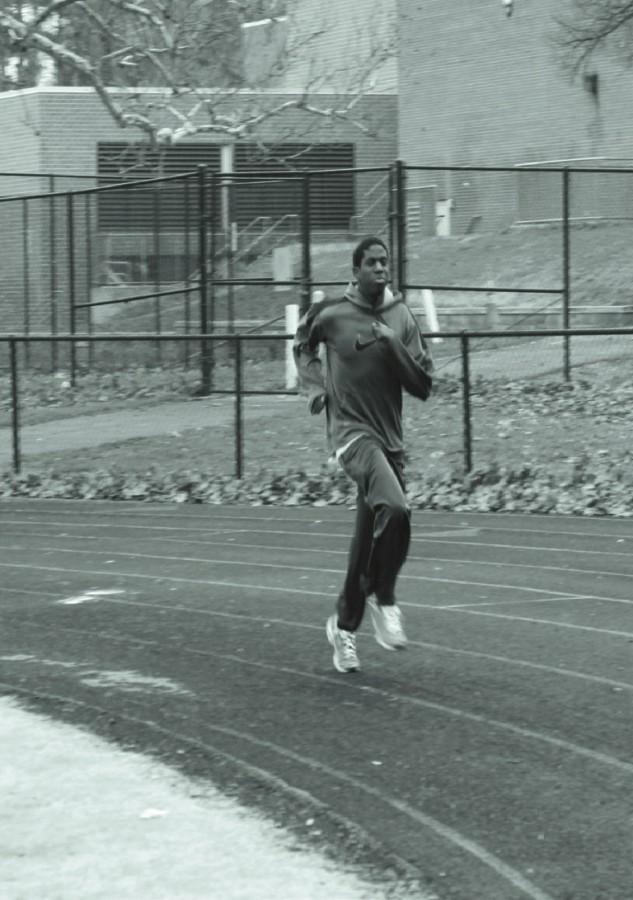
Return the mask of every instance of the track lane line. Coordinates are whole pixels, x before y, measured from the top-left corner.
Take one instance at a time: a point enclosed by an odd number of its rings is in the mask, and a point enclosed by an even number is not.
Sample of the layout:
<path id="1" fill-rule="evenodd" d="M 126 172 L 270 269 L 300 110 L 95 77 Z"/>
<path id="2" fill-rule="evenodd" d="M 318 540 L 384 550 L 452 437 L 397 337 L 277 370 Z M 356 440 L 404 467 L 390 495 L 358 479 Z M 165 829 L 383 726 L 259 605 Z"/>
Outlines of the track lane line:
<path id="1" fill-rule="evenodd" d="M 149 513 L 147 501 L 115 501 L 105 499 L 101 500 L 82 501 L 81 514 L 88 516 L 104 516 L 106 507 L 110 512 L 114 504 L 122 504 L 127 512 L 132 506 L 138 518 L 163 519 L 183 518 L 189 521 L 203 521 L 207 518 L 244 521 L 292 522 L 303 523 L 310 515 L 319 516 L 324 508 L 331 520 L 339 509 L 347 511 L 345 518 L 339 517 L 338 525 L 350 521 L 349 515 L 354 509 L 354 505 L 335 504 L 324 507 L 302 506 L 306 511 L 306 516 L 291 520 L 289 512 L 293 507 L 283 505 L 266 507 L 280 511 L 273 515 L 234 513 L 227 512 L 228 504 L 205 504 L 205 515 L 187 515 L 175 511 L 182 509 L 182 504 L 165 502 L 154 504 L 155 510 Z M 540 520 L 544 526 L 560 522 L 566 525 L 575 518 L 565 514 L 511 513 L 482 513 L 475 510 L 445 511 L 436 511 L 414 508 L 413 513 L 416 519 L 425 521 L 441 518 L 440 528 L 476 527 L 485 532 L 543 534 L 596 539 L 633 540 L 633 528 L 629 536 L 617 531 L 596 533 L 588 530 L 575 531 L 558 528 L 551 530 L 542 528 L 516 527 L 510 525 L 496 526 L 489 521 L 491 517 L 506 519 L 510 522 Z M 44 506 L 50 504 L 76 507 L 78 501 L 74 499 L 58 498 L 40 501 L 36 498 L 29 500 L 28 506 L 15 508 L 14 504 L 18 502 L 16 498 L 7 498 L 5 502 L 13 507 L 12 511 L 33 515 L 32 504 L 37 504 L 40 510 L 46 514 Z M 481 524 L 473 526 L 472 521 L 462 522 L 457 525 L 443 520 L 455 517 L 474 519 Z M 575 517 L 589 526 L 603 523 L 605 519 L 589 519 L 585 517 Z M 89 510 L 84 507 L 86 503 L 103 505 L 104 509 Z M 616 522 L 629 522 L 625 519 L 615 517 Z M 115 517 L 119 512 L 112 512 Z"/>
<path id="2" fill-rule="evenodd" d="M 553 666 L 513 657 L 507 657 L 426 641 L 410 640 L 408 645 L 455 655 L 465 656 L 527 669 L 547 674 L 571 678 L 605 686 L 615 689 L 633 692 L 633 683 L 624 682 L 603 676 L 593 675 L 562 667 Z M 323 626 L 294 620 L 286 620 L 275 617 L 233 613 L 201 607 L 191 607 L 180 604 L 165 604 L 109 598 L 103 597 L 100 602 L 108 602 L 120 605 L 185 612 L 205 616 L 233 619 L 243 622 L 253 622 L 278 625 L 305 630 L 323 632 Z M 27 622 L 30 627 L 46 628 L 50 626 L 34 622 Z M 71 627 L 54 625 L 59 630 L 82 631 Z M 149 643 L 139 638 L 133 638 L 135 643 Z M 369 632 L 363 631 L 364 635 L 371 636 Z M 61 599 L 54 602 L 64 603 Z"/>
<path id="3" fill-rule="evenodd" d="M 500 549 L 524 552 L 539 552 L 582 555 L 611 556 L 631 559 L 631 553 L 626 551 L 581 549 L 560 547 L 548 547 L 519 544 L 503 544 L 484 541 L 468 541 L 459 539 L 459 535 L 455 534 L 455 540 L 431 536 L 425 537 L 413 534 L 411 544 L 424 544 L 433 543 L 482 548 Z M 128 529 L 145 531 L 191 531 L 196 533 L 212 535 L 261 533 L 260 529 L 253 528 L 201 530 L 194 525 L 183 529 L 178 526 L 167 526 L 126 524 L 117 520 L 111 523 L 89 523 L 91 527 L 117 530 Z M 330 531 L 323 532 L 275 529 L 266 528 L 266 534 L 282 536 L 298 536 L 340 539 L 351 540 L 351 532 L 334 533 Z M 31 524 L 67 527 L 85 528 L 87 523 L 75 522 L 34 522 Z M 24 523 L 5 520 L 7 524 L 25 525 Z"/>
<path id="4" fill-rule="evenodd" d="M 603 576 L 617 578 L 633 578 L 633 573 L 567 567 L 515 562 L 463 559 L 452 557 L 417 556 L 410 554 L 407 558 L 407 563 L 418 563 L 443 562 L 458 566 L 472 566 L 474 562 L 478 566 L 487 566 L 504 569 L 525 569 L 558 573 L 562 575 L 573 574 Z M 225 546 L 233 548 L 288 551 L 288 547 L 284 545 L 252 544 L 229 540 L 203 540 L 176 538 L 168 537 L 170 544 L 179 544 L 187 546 Z M 53 535 L 49 533 L 27 533 L 12 532 L 12 537 L 65 538 L 69 540 L 87 541 L 106 540 L 112 541 L 125 539 L 118 535 Z M 311 547 L 302 546 L 290 548 L 298 553 L 348 556 L 349 551 L 331 548 Z M 157 543 L 161 541 L 160 537 L 149 536 L 136 539 L 142 543 Z M 633 600 L 617 598 L 605 598 L 612 602 L 633 604 Z M 233 533 L 247 534 L 251 532 L 245 529 L 234 532 L 217 532 L 223 535 Z M 333 537 L 345 537 L 342 535 L 329 535 Z M 287 534 L 302 534 L 298 532 L 291 532 Z"/>
<path id="5" fill-rule="evenodd" d="M 203 566 L 232 566 L 236 568 L 248 567 L 279 570 L 281 572 L 295 572 L 336 575 L 342 579 L 345 575 L 345 570 L 280 563 L 272 563 L 263 561 L 231 560 L 204 557 L 174 556 L 163 554 L 152 554 L 118 550 L 103 550 L 91 548 L 59 547 L 44 546 L 38 547 L 38 551 L 73 555 L 118 557 L 128 559 L 193 563 Z M 415 575 L 404 572 L 399 576 L 399 580 L 417 581 L 458 585 L 471 588 L 489 588 L 542 595 L 560 595 L 563 599 L 573 592 L 501 583 L 476 581 L 426 575 Z M 32 548 L 15 545 L 0 545 L 0 550 L 32 552 Z M 0 562 L 0 566 L 10 566 L 15 564 Z"/>
<path id="6" fill-rule="evenodd" d="M 0 568 L 8 568 L 90 575 L 104 575 L 110 577 L 148 579 L 152 580 L 234 587 L 260 591 L 265 590 L 287 593 L 296 593 L 314 596 L 332 597 L 332 593 L 298 588 L 288 588 L 284 586 L 265 586 L 238 582 L 188 578 L 140 573 L 127 573 L 86 569 L 73 569 L 66 567 L 43 566 L 23 563 L 10 563 L 0 562 Z M 484 612 L 463 608 L 453 609 L 437 605 L 415 603 L 410 601 L 401 601 L 399 605 L 413 608 L 456 613 L 485 616 L 513 621 L 523 621 L 533 624 L 538 624 L 621 637 L 633 638 L 633 633 L 555 621 L 516 616 L 509 616 L 498 613 Z M 465 585 L 471 587 L 487 587 L 543 593 L 534 589 L 476 582 L 469 582 L 420 576 L 401 575 L 401 579 L 409 579 Z M 259 563 L 252 566 L 278 568 L 325 573 L 343 574 L 338 570 L 320 569 L 309 570 L 303 567 L 276 566 L 272 564 Z M 245 562 L 209 560 L 200 562 L 217 565 L 224 564 L 240 568 L 245 565 Z M 591 595 L 588 599 L 603 600 L 610 599 Z M 187 561 L 187 558 L 175 557 L 180 561 Z M 569 595 L 561 593 L 561 600 Z M 167 557 L 154 557 L 160 559 L 170 559 Z M 104 551 L 103 555 L 112 555 Z M 83 552 L 69 550 L 67 552 Z"/>
<path id="7" fill-rule="evenodd" d="M 236 655 L 186 647 L 181 650 L 186 655 L 191 655 L 222 659 L 271 671 L 285 673 L 306 679 L 330 684 L 347 689 L 360 691 L 401 703 L 432 710 L 449 716 L 511 733 L 521 738 L 541 742 L 602 765 L 607 765 L 633 777 L 633 763 L 605 753 L 545 733 L 515 725 L 509 722 L 436 702 L 401 694 L 358 682 L 354 679 L 342 679 L 281 665 L 246 659 Z M 135 638 L 74 628 L 63 626 L 54 626 L 57 631 L 82 634 L 97 638 L 101 634 L 113 643 L 140 643 Z M 141 643 L 158 647 L 166 646 L 159 641 L 142 639 Z M 233 614 L 225 614 L 230 618 L 248 618 Z M 38 623 L 28 623 L 37 628 L 47 627 Z M 276 624 L 295 625 L 276 620 Z M 258 616 L 255 621 L 263 621 Z"/>

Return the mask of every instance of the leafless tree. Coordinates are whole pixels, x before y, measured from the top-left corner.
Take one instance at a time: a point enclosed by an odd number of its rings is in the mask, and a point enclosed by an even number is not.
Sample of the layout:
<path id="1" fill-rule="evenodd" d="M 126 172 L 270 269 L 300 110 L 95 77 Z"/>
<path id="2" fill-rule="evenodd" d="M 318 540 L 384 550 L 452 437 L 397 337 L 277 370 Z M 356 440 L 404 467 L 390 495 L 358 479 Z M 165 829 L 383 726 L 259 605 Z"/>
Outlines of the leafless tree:
<path id="1" fill-rule="evenodd" d="M 567 11 L 557 17 L 558 28 L 556 36 L 556 42 L 563 52 L 565 63 L 572 72 L 576 73 L 585 69 L 591 58 L 599 49 L 608 49 L 626 65 L 633 65 L 633 0 L 570 0 Z"/>
<path id="2" fill-rule="evenodd" d="M 285 26 L 283 47 L 276 53 L 268 69 L 264 84 L 248 85 L 241 62 L 241 25 L 258 17 L 268 18 L 273 25 L 291 22 L 293 0 L 51 0 L 43 4 L 0 0 L 0 54 L 4 56 L 5 84 L 13 87 L 36 83 L 45 69 L 52 83 L 91 86 L 119 127 L 140 130 L 153 145 L 166 145 L 197 133 L 220 133 L 236 139 L 255 133 L 262 123 L 296 108 L 309 116 L 349 120 L 365 131 L 368 126 L 357 113 L 359 101 L 371 83 L 372 72 L 395 52 L 388 28 L 384 30 L 382 39 L 371 47 L 366 59 L 354 61 L 354 77 L 338 99 L 326 103 L 318 96 L 329 75 L 313 65 L 300 91 L 283 98 L 273 90 L 283 71 L 299 56 L 305 57 L 327 31 L 327 20 L 309 32 Z M 256 87 L 247 99 L 243 91 Z"/>

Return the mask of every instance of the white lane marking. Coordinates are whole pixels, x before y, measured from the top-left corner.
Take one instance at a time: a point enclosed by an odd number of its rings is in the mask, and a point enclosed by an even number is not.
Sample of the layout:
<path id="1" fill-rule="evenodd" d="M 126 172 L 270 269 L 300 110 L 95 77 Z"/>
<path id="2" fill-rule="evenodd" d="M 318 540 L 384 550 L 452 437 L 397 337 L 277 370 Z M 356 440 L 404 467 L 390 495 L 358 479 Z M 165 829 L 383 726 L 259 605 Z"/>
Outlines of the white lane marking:
<path id="1" fill-rule="evenodd" d="M 153 554 L 123 551 L 109 549 L 105 550 L 45 546 L 37 549 L 41 551 L 54 553 L 117 557 L 145 560 L 194 563 L 206 566 L 227 566 L 272 569 L 282 571 L 299 571 L 303 573 L 312 572 L 345 576 L 343 569 L 334 569 L 322 567 L 310 567 L 303 565 L 293 565 L 260 561 L 214 559 L 184 556 L 172 556 L 164 554 Z M 550 590 L 545 588 L 457 579 L 435 576 L 404 574 L 399 575 L 400 580 L 408 580 L 459 585 L 473 588 L 482 587 L 541 595 L 546 594 L 566 597 L 572 592 Z M 0 546 L 0 549 L 15 551 L 27 549 L 19 546 Z M 0 566 L 14 566 L 10 563 L 0 563 Z"/>
<path id="2" fill-rule="evenodd" d="M 462 546 L 476 547 L 480 551 L 488 548 L 540 553 L 545 552 L 551 553 L 608 556 L 613 556 L 630 558 L 630 552 L 622 551 L 572 549 L 565 547 L 557 547 L 532 545 L 491 543 L 484 539 L 480 541 L 448 540 L 432 535 L 428 537 L 413 534 L 411 544 L 435 543 Z M 346 538 L 351 541 L 351 531 L 347 533 L 319 533 L 294 530 L 277 530 L 266 528 L 266 535 L 293 536 L 305 536 L 313 538 L 318 537 Z M 260 533 L 255 529 L 246 529 L 251 533 Z M 477 529 L 480 534 L 485 529 Z"/>
<path id="3" fill-rule="evenodd" d="M 559 676 L 568 677 L 621 690 L 633 692 L 633 683 L 624 682 L 602 676 L 592 675 L 568 669 L 520 659 L 515 657 L 510 658 L 478 651 L 468 650 L 430 642 L 411 640 L 408 642 L 412 646 L 476 658 L 529 669 Z M 107 602 L 125 606 L 136 606 L 151 609 L 161 609 L 172 612 L 186 612 L 206 616 L 234 619 L 244 622 L 258 622 L 267 625 L 279 625 L 322 632 L 322 626 L 313 624 L 276 618 L 226 612 L 212 609 L 186 606 L 179 604 L 172 605 L 139 601 L 121 600 L 112 599 Z M 109 633 L 107 639 L 117 641 L 126 641 L 138 643 L 140 638 L 127 638 Z M 90 634 L 91 632 L 75 628 L 65 628 L 61 630 Z M 184 652 L 202 653 L 184 647 Z M 140 642 L 154 645 L 157 641 L 142 641 Z M 29 623 L 36 626 L 40 627 L 38 623 Z M 294 593 L 304 593 L 302 590 Z M 251 585 L 254 590 L 258 587 Z"/>
<path id="4" fill-rule="evenodd" d="M 299 588 L 289 588 L 281 586 L 267 586 L 223 580 L 199 579 L 140 573 L 127 573 L 117 572 L 116 575 L 122 578 L 135 578 L 184 583 L 242 588 L 261 591 L 265 590 L 280 593 L 297 593 L 305 595 L 327 597 L 331 599 L 333 593 Z M 447 612 L 486 616 L 546 625 L 562 628 L 568 628 L 622 637 L 633 637 L 632 633 L 586 626 L 574 625 L 553 620 L 545 620 L 483 612 L 467 609 L 453 609 L 447 608 Z M 0 567 L 89 575 L 106 575 L 112 577 L 113 571 L 87 570 L 79 570 L 65 567 L 39 566 L 30 564 L 8 563 L 0 563 Z M 521 590 L 539 593 L 536 589 L 516 587 L 476 582 L 468 582 L 419 576 L 404 576 L 400 577 L 424 581 L 433 581 L 472 586 L 505 587 L 511 590 Z M 402 601 L 401 605 L 419 609 L 443 611 L 446 607 Z M 201 562 L 232 565 L 239 568 L 247 564 L 241 561 L 230 561 L 206 560 Z M 307 570 L 323 573 L 333 572 L 343 574 L 337 570 L 321 569 Z M 294 569 L 306 571 L 305 567 L 273 566 L 273 568 Z M 604 600 L 609 598 L 591 595 L 588 599 Z M 569 595 L 561 593 L 560 598 L 564 599 Z M 159 559 L 169 559 L 169 557 L 155 557 Z M 186 558 L 177 558 L 186 562 Z M 259 563 L 259 566 L 271 565 Z"/>
<path id="5" fill-rule="evenodd" d="M 457 566 L 472 566 L 474 561 L 477 566 L 486 566 L 504 569 L 526 569 L 559 573 L 563 575 L 574 574 L 633 579 L 633 573 L 588 569 L 582 569 L 564 566 L 553 566 L 504 561 L 469 560 L 450 557 L 419 556 L 409 555 L 406 563 L 421 563 L 442 562 Z M 182 539 L 169 537 L 170 544 L 181 544 L 189 546 L 227 546 L 245 549 L 288 551 L 288 546 L 234 542 L 231 538 L 227 541 Z M 294 548 L 298 553 L 347 556 L 349 551 L 329 548 L 299 547 Z M 86 535 L 70 536 L 75 540 L 117 540 L 118 536 L 108 535 L 91 536 Z M 621 598 L 605 597 L 604 601 L 633 605 L 633 600 Z M 49 533 L 28 533 L 20 536 L 52 537 Z M 284 534 L 302 535 L 314 538 L 314 534 L 305 532 L 284 532 Z M 161 538 L 150 537 L 138 540 L 152 543 L 159 542 Z M 341 538 L 346 536 L 329 534 L 328 537 Z M 239 533 L 255 533 L 243 528 Z M 223 535 L 238 532 L 218 532 Z M 280 533 L 267 530 L 267 534 Z M 19 534 L 13 531 L 12 536 Z"/>
<path id="6" fill-rule="evenodd" d="M 2 524 L 16 525 L 24 527 L 29 525 L 46 526 L 56 526 L 68 528 L 80 528 L 84 529 L 88 527 L 102 529 L 112 529 L 119 531 L 126 529 L 148 531 L 189 531 L 200 532 L 195 520 L 189 519 L 191 523 L 189 529 L 178 526 L 144 524 L 140 525 L 126 523 L 117 518 L 113 523 L 95 522 L 82 522 L 74 518 L 71 522 L 64 522 L 52 520 L 44 521 L 12 520 L 2 519 Z M 202 529 L 201 533 L 205 534 L 218 535 L 247 532 L 254 529 L 232 529 L 216 528 L 210 530 Z M 75 537 L 70 534 L 64 534 L 63 537 Z M 25 537 L 34 533 L 27 531 Z M 60 536 L 56 534 L 47 534 L 46 536 Z M 156 517 L 151 517 L 154 522 Z"/>
<path id="7" fill-rule="evenodd" d="M 411 544 L 422 543 L 436 543 L 457 546 L 463 545 L 483 549 L 489 548 L 527 552 L 542 552 L 563 554 L 609 556 L 630 558 L 630 552 L 624 551 L 578 549 L 563 547 L 554 547 L 491 543 L 486 541 L 445 540 L 438 532 L 437 536 L 412 536 Z M 150 526 L 125 524 L 118 521 L 114 523 L 89 523 L 91 527 L 116 530 L 127 529 L 162 531 L 193 531 L 201 535 L 253 534 L 261 534 L 260 529 L 253 528 L 201 530 L 194 524 L 187 529 L 176 526 Z M 266 528 L 266 534 L 282 536 L 304 536 L 313 538 L 351 539 L 351 532 L 342 533 L 289 530 L 278 530 Z M 61 525 L 70 523 L 50 522 L 35 522 L 39 525 Z M 460 537 L 457 532 L 450 531 L 445 534 L 450 537 Z M 72 522 L 77 527 L 86 527 L 86 523 Z M 486 529 L 468 529 L 479 534 Z M 24 536 L 36 536 L 27 532 Z M 24 525 L 23 521 L 14 523 Z M 56 536 L 44 534 L 39 536 Z M 275 517 L 272 521 L 279 521 Z M 587 570 L 577 570 L 583 572 Z"/>
<path id="8" fill-rule="evenodd" d="M 96 602 L 103 597 L 126 593 L 121 589 L 91 589 L 80 594 L 58 600 L 56 602 L 62 605 L 76 605 L 88 602 Z"/>
<path id="9" fill-rule="evenodd" d="M 12 594 L 20 594 L 31 595 L 40 597 L 43 596 L 48 597 L 57 596 L 57 593 L 44 590 L 34 590 L 19 588 L 11 586 L 0 585 L 0 592 Z"/>
<path id="10" fill-rule="evenodd" d="M 313 758 L 301 755 L 286 748 L 239 730 L 207 723 L 208 728 L 266 749 L 326 776 L 331 780 L 351 785 L 354 789 L 375 798 L 420 824 L 479 860 L 515 887 L 522 891 L 533 900 L 555 900 L 527 879 L 518 871 L 482 846 L 451 827 L 377 788 Z"/>
<path id="11" fill-rule="evenodd" d="M 575 624 L 522 616 L 515 616 L 464 608 L 436 606 L 425 604 L 419 604 L 403 601 L 401 605 L 435 611 L 443 611 L 495 618 L 516 622 L 525 622 L 531 624 L 545 625 L 621 637 L 633 638 L 633 632 Z M 601 598 L 589 596 L 584 599 L 601 599 Z"/>
<path id="12" fill-rule="evenodd" d="M 472 527 L 481 532 L 494 532 L 577 537 L 591 539 L 608 539 L 633 540 L 633 528 L 630 535 L 617 532 L 589 531 L 590 526 L 602 525 L 604 521 L 582 519 L 588 529 L 575 531 L 558 528 L 550 529 L 546 526 L 560 524 L 568 525 L 575 518 L 565 514 L 511 513 L 479 513 L 475 511 L 461 511 L 457 513 L 446 513 L 413 508 L 413 513 L 417 521 L 443 520 L 436 525 L 441 528 Z M 282 522 L 303 524 L 312 517 L 326 515 L 329 523 L 342 524 L 352 520 L 354 502 L 351 498 L 350 505 L 337 505 L 324 508 L 304 506 L 305 516 L 291 518 L 290 510 L 296 513 L 296 508 L 281 505 L 276 507 L 277 512 L 273 515 L 253 513 L 244 515 L 228 512 L 226 506 L 213 505 L 205 515 L 182 514 L 180 504 L 156 503 L 150 513 L 147 502 L 119 501 L 126 512 L 133 508 L 135 517 L 151 519 L 179 520 L 214 523 L 220 521 Z M 68 506 L 76 514 L 77 500 L 58 498 L 54 501 L 48 499 L 38 504 L 34 498 L 27 507 L 14 506 L 15 500 L 7 498 L 6 503 L 11 505 L 11 511 L 32 516 L 34 506 L 39 505 L 38 514 L 47 514 L 49 504 L 53 513 L 59 512 L 64 516 L 64 510 L 54 510 L 57 505 Z M 93 511 L 85 507 L 86 501 L 82 501 L 81 515 L 88 517 L 102 517 L 112 510 L 112 500 L 98 500 L 91 503 L 104 508 Z M 542 521 L 542 528 L 515 527 L 505 522 L 502 527 L 493 525 L 493 518 L 515 523 L 523 521 L 531 524 L 536 520 Z M 462 520 L 457 526 L 445 519 L 458 517 Z M 51 524 L 76 524 L 76 515 L 73 515 L 73 523 L 57 522 Z M 338 516 L 338 510 L 345 510 L 345 516 Z M 473 520 L 480 524 L 471 525 Z M 50 521 L 36 524 L 50 524 Z"/>
<path id="13" fill-rule="evenodd" d="M 552 603 L 557 602 L 561 603 L 568 600 L 579 600 L 594 599 L 585 595 L 576 595 L 570 594 L 566 596 L 559 595 L 552 597 L 548 597 L 514 600 L 476 601 L 468 603 L 452 604 L 445 604 L 442 608 L 449 609 L 465 609 L 471 607 L 477 607 L 475 608 L 494 606 L 522 605 L 529 604 L 530 606 L 542 603 Z M 619 602 L 632 605 L 633 601 L 617 600 L 615 602 Z M 545 589 L 543 593 L 548 593 Z"/>
<path id="14" fill-rule="evenodd" d="M 514 725 L 511 723 L 420 698 L 400 694 L 395 691 L 389 691 L 364 684 L 355 684 L 347 678 L 344 687 L 365 692 L 388 699 L 429 709 L 458 718 L 510 732 L 520 737 L 548 744 L 576 755 L 617 769 L 633 776 L 633 764 L 614 756 L 533 730 Z M 192 654 L 218 657 L 246 665 L 250 665 L 309 679 L 328 682 L 340 687 L 341 679 L 320 675 L 284 666 L 279 666 L 242 658 L 231 654 L 218 654 L 211 651 L 198 651 L 191 649 Z"/>

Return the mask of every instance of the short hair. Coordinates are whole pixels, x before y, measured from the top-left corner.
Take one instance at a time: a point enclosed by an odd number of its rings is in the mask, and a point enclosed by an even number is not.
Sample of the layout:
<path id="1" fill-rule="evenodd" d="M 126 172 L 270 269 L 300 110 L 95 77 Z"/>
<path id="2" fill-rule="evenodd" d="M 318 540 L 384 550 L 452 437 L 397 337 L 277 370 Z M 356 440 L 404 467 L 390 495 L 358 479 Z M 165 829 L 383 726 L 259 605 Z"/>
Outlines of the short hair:
<path id="1" fill-rule="evenodd" d="M 354 268 L 360 268 L 366 250 L 370 247 L 377 244 L 382 246 L 388 254 L 389 252 L 387 245 L 383 239 L 379 237 L 370 235 L 362 239 L 355 248 L 353 252 L 352 261 Z"/>

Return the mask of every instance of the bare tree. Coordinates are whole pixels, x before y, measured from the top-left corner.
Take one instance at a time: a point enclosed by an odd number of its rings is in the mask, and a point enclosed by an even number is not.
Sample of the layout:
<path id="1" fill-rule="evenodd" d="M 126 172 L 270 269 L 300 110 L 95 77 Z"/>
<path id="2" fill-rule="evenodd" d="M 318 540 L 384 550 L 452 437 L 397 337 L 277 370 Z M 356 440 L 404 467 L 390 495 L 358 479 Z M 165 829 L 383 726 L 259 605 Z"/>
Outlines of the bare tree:
<path id="1" fill-rule="evenodd" d="M 607 49 L 611 51 L 627 65 L 633 64 L 633 0 L 570 0 L 567 12 L 557 17 L 558 31 L 555 40 L 563 52 L 566 65 L 575 73 L 584 69 L 593 55 L 600 49 Z"/>
<path id="2" fill-rule="evenodd" d="M 192 134 L 219 133 L 236 139 L 255 133 L 260 124 L 296 108 L 311 117 L 344 118 L 366 131 L 370 127 L 356 114 L 359 100 L 371 83 L 371 72 L 395 51 L 389 38 L 372 48 L 368 59 L 357 62 L 354 88 L 347 85 L 341 101 L 325 102 L 318 96 L 327 76 L 314 65 L 300 92 L 282 98 L 272 90 L 284 68 L 300 55 L 304 57 L 327 30 L 327 21 L 309 33 L 288 26 L 282 52 L 277 52 L 266 76 L 270 91 L 263 91 L 261 82 L 249 97 L 237 93 L 249 88 L 241 62 L 241 25 L 262 15 L 273 23 L 291 18 L 293 0 L 53 0 L 41 5 L 0 0 L 0 48 L 12 86 L 21 86 L 35 77 L 43 59 L 54 72 L 54 83 L 91 86 L 119 127 L 140 130 L 152 144 L 167 145 Z"/>

